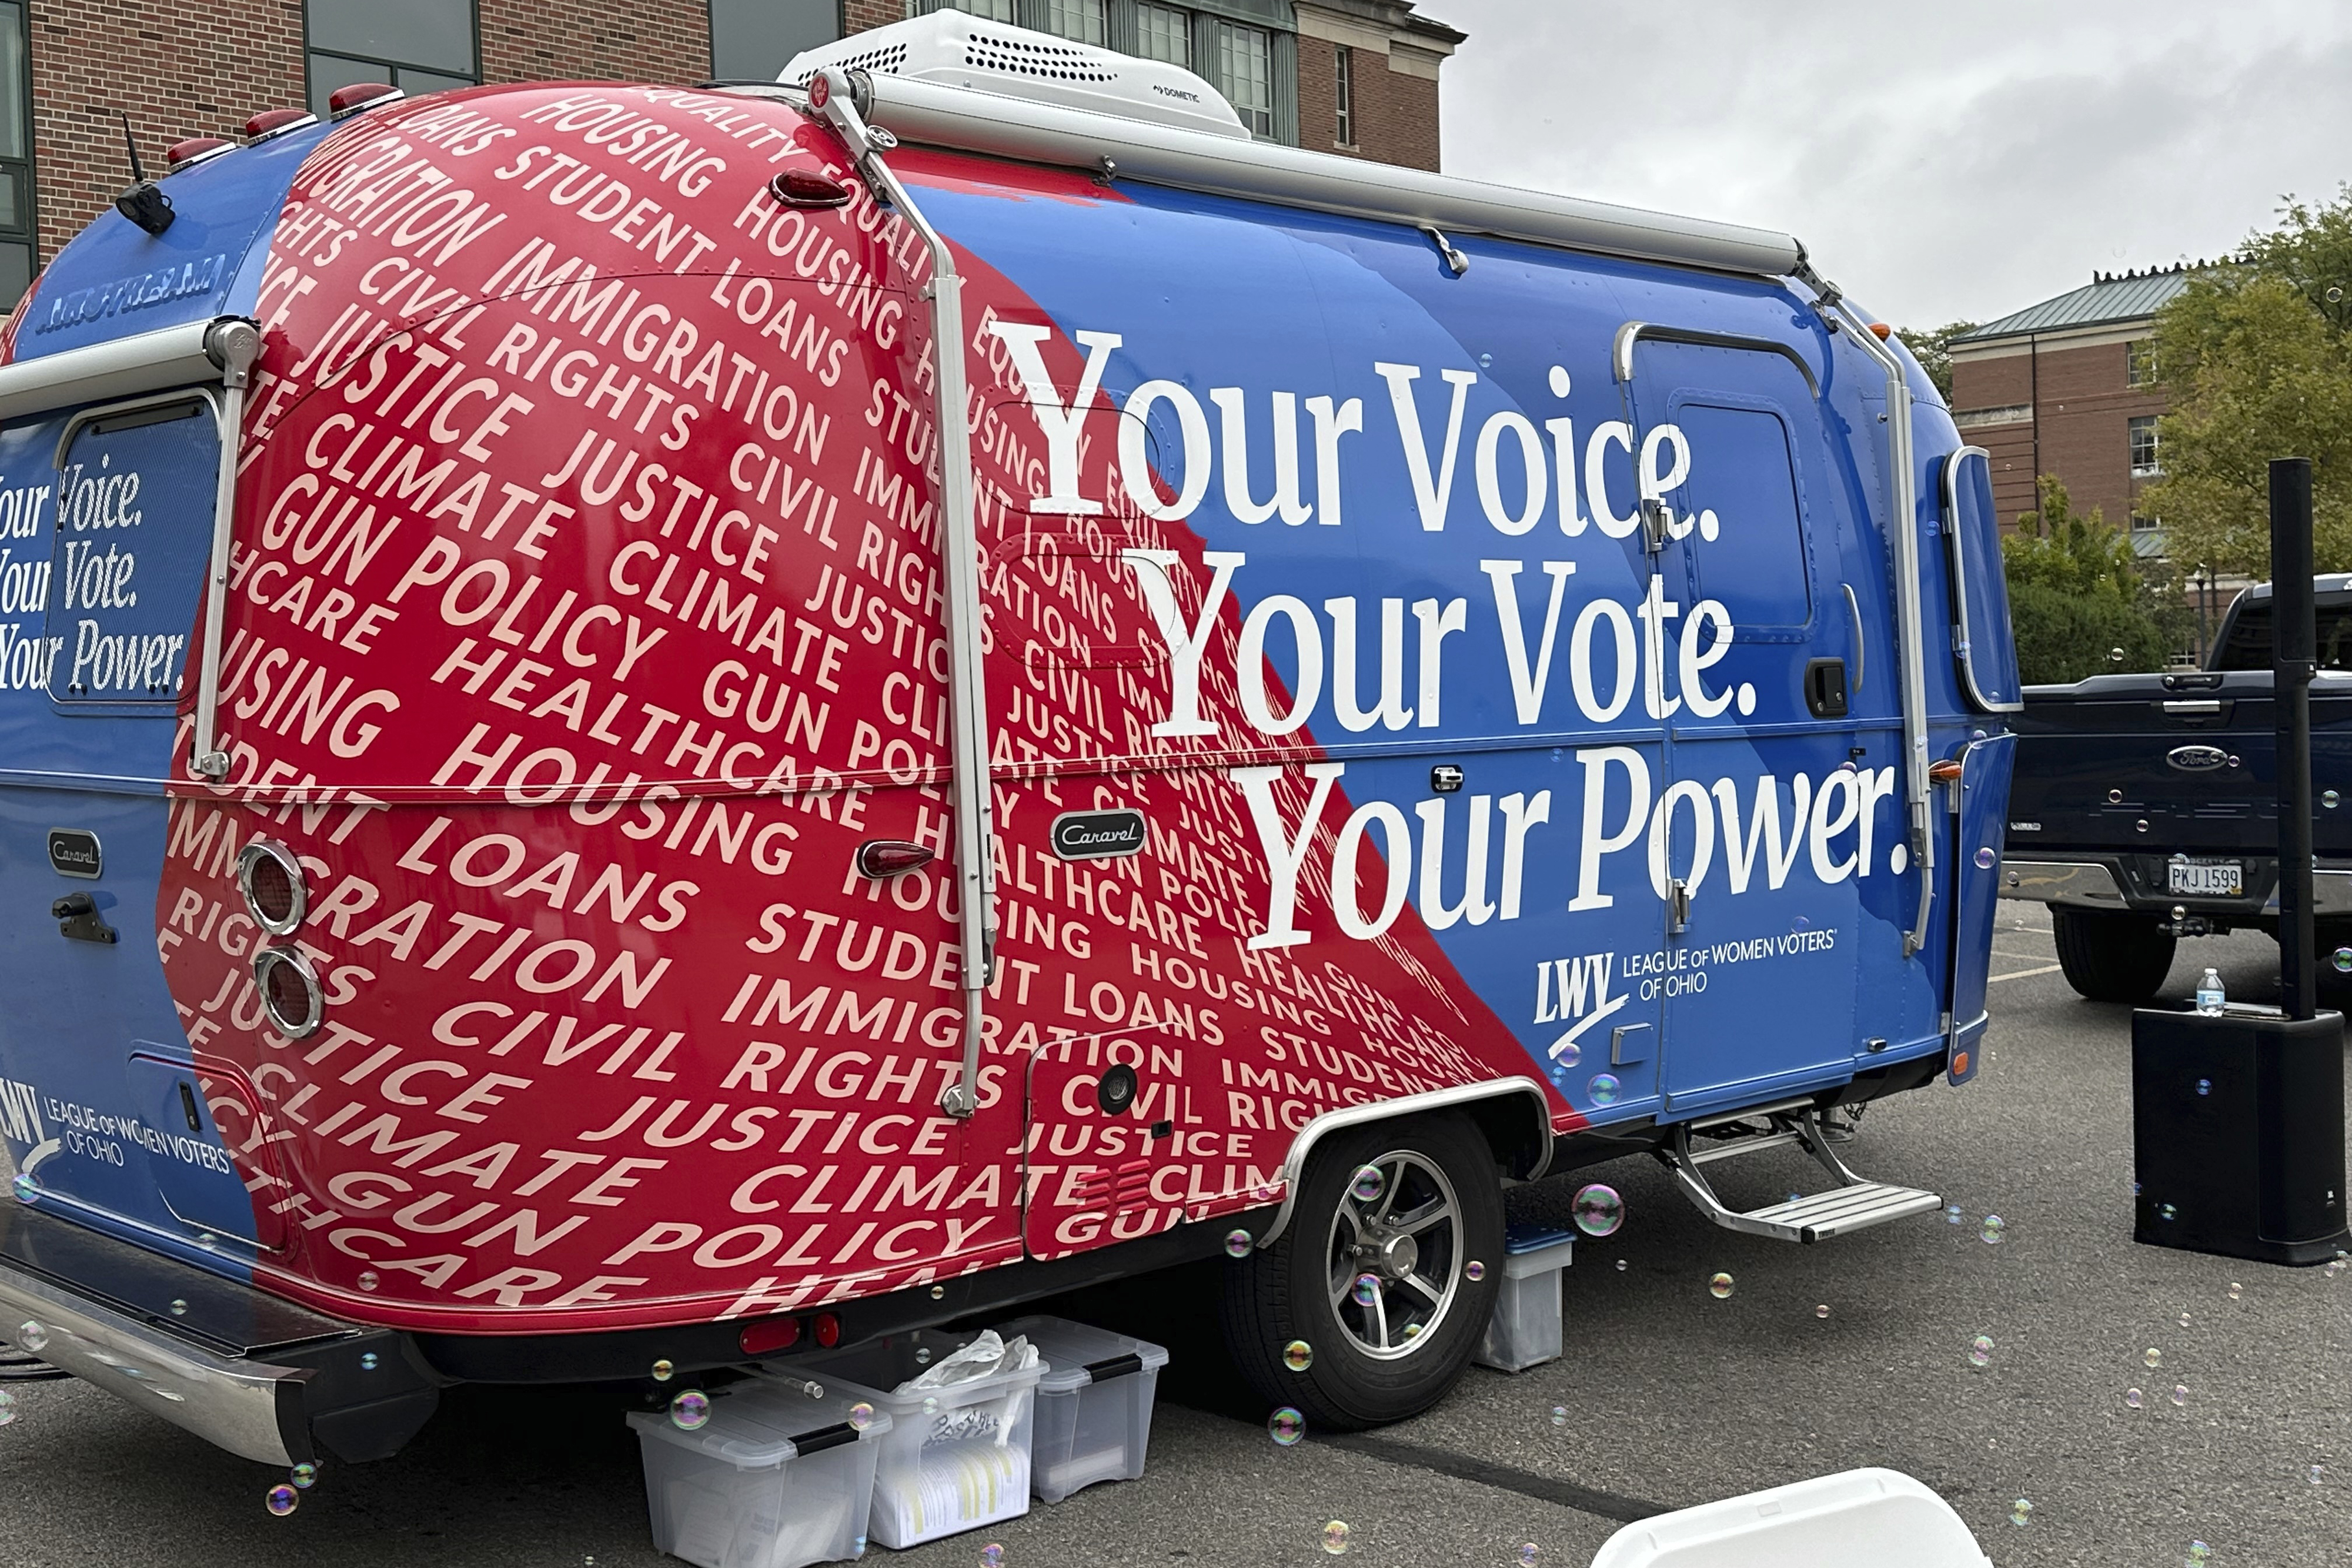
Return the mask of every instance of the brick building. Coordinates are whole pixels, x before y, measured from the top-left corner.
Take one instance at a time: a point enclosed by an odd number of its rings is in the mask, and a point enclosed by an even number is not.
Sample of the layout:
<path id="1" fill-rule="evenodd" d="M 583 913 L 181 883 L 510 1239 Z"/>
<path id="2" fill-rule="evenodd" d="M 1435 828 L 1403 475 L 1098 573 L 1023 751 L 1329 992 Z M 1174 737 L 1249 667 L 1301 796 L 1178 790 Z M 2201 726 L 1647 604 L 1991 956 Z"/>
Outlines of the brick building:
<path id="1" fill-rule="evenodd" d="M 2117 275 L 2095 274 L 2089 285 L 1966 332 L 1952 341 L 1952 407 L 1964 438 L 1990 452 L 1997 509 L 2006 527 L 2037 507 L 2035 476 L 2047 473 L 2064 482 L 2076 512 L 2098 507 L 2112 525 L 2129 526 L 2139 555 L 2162 555 L 2160 520 L 2142 515 L 2136 505 L 2140 486 L 2161 472 L 2156 423 L 2168 407 L 2152 347 L 2155 313 L 2185 287 L 2190 269 L 2185 265 L 2168 269 Z"/>
<path id="2" fill-rule="evenodd" d="M 383 79 L 415 93 L 477 82 L 577 78 L 691 83 L 711 78 L 770 78 L 801 48 L 936 8 L 947 0 L 222 0 L 180 7 L 152 0 L 0 0 L 0 310 L 13 305 L 40 266 L 128 184 L 124 120 L 152 169 L 168 144 L 194 134 L 232 134 L 255 111 L 307 103 L 319 110 L 335 87 Z M 1191 67 L 1224 91 L 1255 133 L 1273 141 L 1436 169 L 1438 68 L 1465 36 L 1422 16 L 1402 0 L 958 0 L 955 8 Z"/>

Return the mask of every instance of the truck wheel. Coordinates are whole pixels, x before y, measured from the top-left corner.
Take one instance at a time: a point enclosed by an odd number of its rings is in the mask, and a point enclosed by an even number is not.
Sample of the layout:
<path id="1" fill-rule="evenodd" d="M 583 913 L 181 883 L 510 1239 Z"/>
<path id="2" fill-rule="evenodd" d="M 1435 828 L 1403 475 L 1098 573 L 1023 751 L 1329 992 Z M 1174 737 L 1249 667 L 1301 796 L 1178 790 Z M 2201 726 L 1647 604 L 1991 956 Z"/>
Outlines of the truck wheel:
<path id="1" fill-rule="evenodd" d="M 1456 1381 L 1485 1334 L 1501 1278 L 1504 1225 L 1500 1184 L 1489 1145 L 1468 1117 L 1452 1113 L 1339 1131 L 1318 1145 L 1302 1179 L 1287 1228 L 1274 1243 L 1228 1265 L 1222 1317 L 1234 1365 L 1272 1407 L 1295 1406 L 1314 1430 L 1353 1430 L 1402 1419 L 1432 1406 Z M 1292 1342 L 1305 1342 L 1311 1358 L 1298 1370 Z"/>
<path id="2" fill-rule="evenodd" d="M 2057 956 L 2068 983 L 2081 995 L 2092 1000 L 2135 1005 L 2151 998 L 2163 985 L 2174 957 L 2178 939 L 2153 918 L 2132 914 L 2052 907 Z"/>

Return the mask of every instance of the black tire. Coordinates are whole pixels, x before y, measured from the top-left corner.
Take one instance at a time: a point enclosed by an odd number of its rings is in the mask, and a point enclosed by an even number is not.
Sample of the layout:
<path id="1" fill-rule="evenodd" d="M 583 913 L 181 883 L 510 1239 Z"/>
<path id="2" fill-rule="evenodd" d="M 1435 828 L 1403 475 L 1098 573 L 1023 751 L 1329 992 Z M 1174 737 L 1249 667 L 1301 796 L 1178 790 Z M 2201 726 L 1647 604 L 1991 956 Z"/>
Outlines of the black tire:
<path id="1" fill-rule="evenodd" d="M 1483 1339 L 1500 1282 L 1505 1228 L 1500 1180 L 1491 1148 L 1474 1123 L 1459 1113 L 1446 1113 L 1342 1130 L 1319 1144 L 1307 1166 L 1286 1229 L 1273 1244 L 1227 1265 L 1221 1317 L 1233 1362 L 1270 1408 L 1294 1406 L 1306 1416 L 1309 1430 L 1355 1430 L 1407 1418 L 1433 1406 L 1457 1380 Z M 1391 1230 L 1379 1223 L 1401 1193 L 1404 1214 L 1429 1213 L 1429 1198 L 1449 1200 L 1451 1218 L 1428 1220 L 1410 1250 L 1391 1239 L 1381 1260 L 1349 1245 L 1353 1240 L 1380 1243 Z M 1382 1196 L 1367 1205 L 1350 1192 L 1356 1173 L 1369 1164 L 1383 1171 Z M 1363 1270 L 1373 1273 L 1373 1306 L 1360 1305 L 1349 1284 Z M 1305 1372 L 1286 1364 L 1286 1346 L 1304 1340 L 1313 1355 Z M 1467 1265 L 1483 1262 L 1483 1278 L 1471 1280 Z M 1380 1349 L 1384 1326 L 1394 1342 Z"/>
<path id="2" fill-rule="evenodd" d="M 2126 913 L 2081 910 L 2053 906 L 2053 931 L 2058 958 L 2067 982 L 2081 995 L 2095 1001 L 2136 1005 L 2152 998 L 2163 985 L 2174 959 L 2178 939 L 2153 917 Z"/>

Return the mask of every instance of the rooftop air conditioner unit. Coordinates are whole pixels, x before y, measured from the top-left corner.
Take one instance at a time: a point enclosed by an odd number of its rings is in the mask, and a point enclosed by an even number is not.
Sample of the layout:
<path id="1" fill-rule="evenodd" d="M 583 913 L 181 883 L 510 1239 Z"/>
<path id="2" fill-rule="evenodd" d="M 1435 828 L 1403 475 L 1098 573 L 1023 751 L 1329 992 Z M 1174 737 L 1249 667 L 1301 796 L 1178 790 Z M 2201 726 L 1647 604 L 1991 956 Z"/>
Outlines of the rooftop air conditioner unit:
<path id="1" fill-rule="evenodd" d="M 800 86 L 827 67 L 893 75 L 1244 140 L 1249 136 L 1228 101 L 1203 78 L 1176 65 L 1131 57 L 1037 32 L 946 10 L 861 33 L 793 57 L 778 78 L 782 82 Z"/>

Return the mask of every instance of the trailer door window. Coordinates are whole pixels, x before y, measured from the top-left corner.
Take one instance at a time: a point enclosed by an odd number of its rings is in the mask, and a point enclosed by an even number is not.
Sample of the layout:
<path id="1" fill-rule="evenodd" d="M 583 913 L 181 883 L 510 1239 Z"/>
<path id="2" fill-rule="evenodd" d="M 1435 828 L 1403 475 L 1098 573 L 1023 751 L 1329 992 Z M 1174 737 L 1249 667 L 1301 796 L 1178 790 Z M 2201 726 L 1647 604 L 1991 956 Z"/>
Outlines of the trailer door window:
<path id="1" fill-rule="evenodd" d="M 1786 426 L 1779 413 L 1764 409 L 1685 403 L 1674 416 L 1691 449 L 1690 473 L 1675 505 L 1678 516 L 1714 511 L 1718 531 L 1711 541 L 1696 527 L 1689 538 L 1701 594 L 1724 604 L 1739 633 L 1801 631 L 1813 621 L 1811 578 L 1801 509 Z"/>

